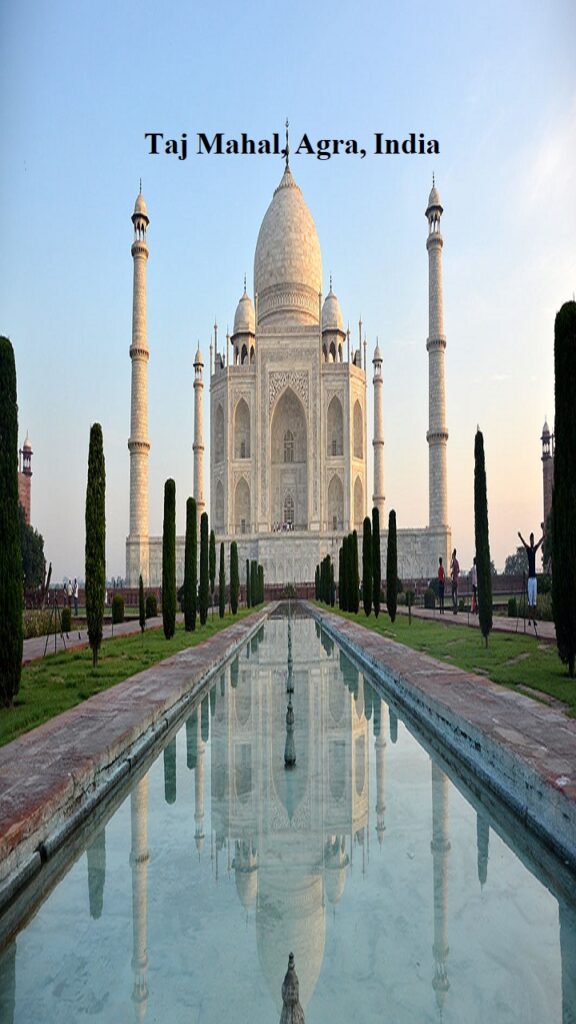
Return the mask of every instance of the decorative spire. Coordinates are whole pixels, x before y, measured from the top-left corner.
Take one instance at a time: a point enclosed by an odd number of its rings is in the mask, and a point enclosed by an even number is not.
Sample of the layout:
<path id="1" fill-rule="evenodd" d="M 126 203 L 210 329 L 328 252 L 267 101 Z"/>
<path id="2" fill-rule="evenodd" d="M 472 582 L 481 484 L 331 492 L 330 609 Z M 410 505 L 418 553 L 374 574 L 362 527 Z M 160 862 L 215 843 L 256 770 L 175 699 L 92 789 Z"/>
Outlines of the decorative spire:
<path id="1" fill-rule="evenodd" d="M 330 292 L 332 292 L 332 275 L 330 272 L 330 279 L 329 277 L 330 283 Z"/>
<path id="2" fill-rule="evenodd" d="M 285 157 L 286 163 L 286 170 L 289 170 L 289 121 L 287 117 L 285 124 L 286 134 Z"/>
<path id="3" fill-rule="evenodd" d="M 433 189 L 435 186 L 435 176 L 433 171 Z"/>
<path id="4" fill-rule="evenodd" d="M 246 273 L 244 273 L 244 295 L 246 295 L 247 294 L 246 289 Z"/>
<path id="5" fill-rule="evenodd" d="M 294 956 L 292 952 L 289 953 L 288 969 L 282 987 L 282 994 L 283 1006 L 279 1024 L 305 1024 L 304 1012 L 299 1001 L 299 981 L 295 971 Z"/>

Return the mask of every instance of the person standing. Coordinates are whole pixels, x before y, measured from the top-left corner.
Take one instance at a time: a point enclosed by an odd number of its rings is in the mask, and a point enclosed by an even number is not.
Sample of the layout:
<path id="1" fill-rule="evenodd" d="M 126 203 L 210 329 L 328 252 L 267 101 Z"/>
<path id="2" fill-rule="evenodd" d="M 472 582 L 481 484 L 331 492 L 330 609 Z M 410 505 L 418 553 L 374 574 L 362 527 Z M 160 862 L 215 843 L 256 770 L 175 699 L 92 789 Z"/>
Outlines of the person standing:
<path id="1" fill-rule="evenodd" d="M 477 594 L 477 576 L 476 557 L 474 557 L 471 572 L 472 600 L 472 613 L 475 614 L 478 612 Z"/>
<path id="2" fill-rule="evenodd" d="M 69 578 L 66 587 L 67 606 L 70 608 L 72 607 L 72 594 L 73 592 L 72 583 Z"/>
<path id="3" fill-rule="evenodd" d="M 535 627 L 537 623 L 535 618 L 537 601 L 536 555 L 536 552 L 544 540 L 543 535 L 537 545 L 534 544 L 534 533 L 529 533 L 530 544 L 528 545 L 518 530 L 518 536 L 525 548 L 528 561 L 528 610 L 529 616 L 528 623 L 530 626 L 532 620 Z"/>
<path id="4" fill-rule="evenodd" d="M 457 559 L 457 553 L 455 548 L 452 555 L 450 568 L 450 572 L 452 584 L 452 592 L 453 614 L 457 614 L 458 608 L 458 593 L 459 563 Z"/>
<path id="5" fill-rule="evenodd" d="M 444 614 L 445 576 L 445 570 L 444 570 L 442 557 L 439 558 L 438 579 L 439 607 L 440 614 Z"/>
<path id="6" fill-rule="evenodd" d="M 77 578 L 74 578 L 74 581 L 72 590 L 72 594 L 74 605 L 74 614 L 77 618 L 78 614 L 78 605 L 79 591 Z"/>

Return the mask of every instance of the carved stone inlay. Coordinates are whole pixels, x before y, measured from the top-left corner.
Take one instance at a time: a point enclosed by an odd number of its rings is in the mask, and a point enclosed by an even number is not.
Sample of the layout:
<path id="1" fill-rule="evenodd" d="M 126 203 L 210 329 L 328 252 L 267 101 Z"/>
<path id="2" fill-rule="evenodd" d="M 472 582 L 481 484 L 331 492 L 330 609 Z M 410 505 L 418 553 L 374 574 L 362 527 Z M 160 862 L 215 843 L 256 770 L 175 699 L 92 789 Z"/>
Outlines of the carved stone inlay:
<path id="1" fill-rule="evenodd" d="M 287 371 L 271 371 L 269 375 L 269 411 L 271 411 L 277 398 L 284 389 L 289 386 L 302 399 L 306 412 L 308 411 L 309 390 L 308 371 L 289 370 Z"/>

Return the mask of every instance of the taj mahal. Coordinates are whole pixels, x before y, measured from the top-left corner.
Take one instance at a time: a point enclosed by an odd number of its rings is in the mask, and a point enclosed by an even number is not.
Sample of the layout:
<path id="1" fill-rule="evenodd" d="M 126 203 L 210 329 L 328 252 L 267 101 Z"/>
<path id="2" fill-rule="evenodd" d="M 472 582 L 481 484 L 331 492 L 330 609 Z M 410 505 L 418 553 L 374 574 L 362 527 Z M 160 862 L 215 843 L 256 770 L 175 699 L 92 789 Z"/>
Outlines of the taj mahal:
<path id="1" fill-rule="evenodd" d="M 360 323 L 359 338 L 353 344 L 330 280 L 328 293 L 323 296 L 322 252 L 314 220 L 290 168 L 287 154 L 285 168 L 260 226 L 254 258 L 253 299 L 245 286 L 234 315 L 233 331 L 220 346 L 216 324 L 210 346 L 210 525 L 226 548 L 236 539 L 240 561 L 254 559 L 263 565 L 267 583 L 292 584 L 313 582 L 316 565 L 329 553 L 335 562 L 343 536 L 356 528 L 361 539 L 363 518 L 378 507 L 382 534 L 382 569 L 385 573 L 387 519 L 384 484 L 384 383 L 382 350 L 377 342 L 371 358 L 374 416 L 371 443 L 368 432 L 366 401 L 368 377 L 367 343 Z M 446 344 L 443 319 L 441 201 L 434 182 L 427 203 L 429 279 L 429 332 L 426 344 L 429 368 L 429 521 L 426 527 L 398 529 L 398 571 L 402 578 L 419 578 L 435 575 L 440 555 L 448 563 L 451 541 L 447 504 L 445 385 L 444 361 Z M 141 191 L 133 212 L 134 239 L 131 250 L 134 264 L 131 360 L 130 521 L 126 547 L 126 584 L 137 587 L 140 573 L 146 586 L 160 586 L 162 575 L 162 538 L 148 535 L 148 465 L 150 442 L 148 435 L 146 278 L 149 216 Z M 193 494 L 199 515 L 206 509 L 204 482 L 204 363 L 199 347 L 194 362 Z M 177 537 L 177 583 L 184 581 L 184 539 Z M 373 459 L 373 495 L 368 494 L 367 467 L 370 447 Z"/>

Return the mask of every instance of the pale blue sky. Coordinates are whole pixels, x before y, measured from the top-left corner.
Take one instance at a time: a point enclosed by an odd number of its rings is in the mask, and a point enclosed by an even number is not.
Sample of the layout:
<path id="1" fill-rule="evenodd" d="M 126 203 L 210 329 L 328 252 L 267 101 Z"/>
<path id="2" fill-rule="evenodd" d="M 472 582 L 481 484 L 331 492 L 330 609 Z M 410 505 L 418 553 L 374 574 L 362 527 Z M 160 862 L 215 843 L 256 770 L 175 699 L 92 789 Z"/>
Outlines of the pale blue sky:
<path id="1" fill-rule="evenodd" d="M 292 144 L 300 137 L 352 137 L 370 145 L 376 130 L 391 138 L 419 130 L 440 141 L 440 157 L 292 157 L 291 166 L 318 226 L 327 291 L 329 275 L 354 333 L 361 313 L 371 349 L 378 334 L 384 354 L 386 508 L 396 508 L 399 526 L 421 526 L 427 522 L 427 268 L 425 207 L 434 169 L 445 210 L 443 217 L 449 496 L 449 516 L 463 566 L 470 565 L 473 548 L 473 441 L 477 422 L 485 434 L 492 552 L 498 567 L 515 546 L 517 529 L 536 531 L 543 515 L 539 435 L 545 414 L 553 418 L 553 325 L 555 313 L 576 288 L 576 8 L 572 2 L 403 3 L 328 4 L 134 3 L 5 0 L 0 16 L 1 215 L 0 330 L 11 337 L 17 358 L 21 443 L 28 428 L 33 444 L 33 522 L 43 534 L 56 578 L 83 573 L 83 520 L 89 426 L 97 419 L 103 426 L 107 466 L 108 574 L 123 574 L 128 512 L 132 209 L 141 175 L 150 218 L 148 277 L 150 481 L 150 530 L 161 533 L 163 480 L 176 479 L 179 529 L 183 530 L 185 499 L 192 488 L 193 356 L 199 339 L 206 363 L 215 313 L 223 336 L 240 297 L 245 270 L 250 292 L 257 231 L 283 168 L 278 157 L 190 156 L 186 162 L 148 155 L 144 132 L 248 134 L 269 137 L 290 116 Z"/>

